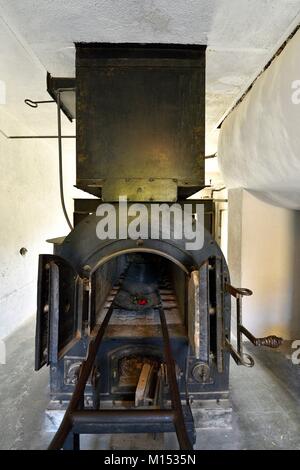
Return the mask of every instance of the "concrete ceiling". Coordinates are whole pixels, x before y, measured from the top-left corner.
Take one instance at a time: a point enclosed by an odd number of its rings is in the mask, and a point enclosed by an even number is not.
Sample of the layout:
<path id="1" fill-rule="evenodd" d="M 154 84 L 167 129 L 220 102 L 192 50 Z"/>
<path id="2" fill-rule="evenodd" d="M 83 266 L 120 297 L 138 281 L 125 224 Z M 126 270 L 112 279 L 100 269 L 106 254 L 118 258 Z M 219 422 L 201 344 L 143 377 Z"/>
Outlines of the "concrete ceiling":
<path id="1" fill-rule="evenodd" d="M 299 22 L 300 0 L 143 0 L 12 0 L 0 0 L 0 12 L 6 27 L 18 42 L 31 56 L 31 60 L 38 60 L 40 67 L 54 75 L 67 76 L 74 76 L 74 41 L 123 42 L 197 43 L 208 45 L 207 56 L 207 139 L 206 154 L 215 152 L 218 133 L 216 126 L 262 69 L 279 46 Z M 23 81 L 18 85 L 10 113 L 17 113 L 20 120 L 24 114 L 23 98 L 27 96 L 32 97 L 41 97 L 45 90 L 41 90 L 41 78 L 32 76 L 28 82 L 28 72 Z M 43 111 L 38 117 L 31 111 L 31 119 L 26 113 L 26 123 L 32 127 L 34 131 L 39 132 L 42 125 L 44 133 L 47 120 L 47 112 Z M 10 64 L 16 74 L 21 69 L 19 64 Z M 15 75 L 10 74 L 10 80 L 16 80 Z M 18 109 L 17 99 L 23 107 Z"/>

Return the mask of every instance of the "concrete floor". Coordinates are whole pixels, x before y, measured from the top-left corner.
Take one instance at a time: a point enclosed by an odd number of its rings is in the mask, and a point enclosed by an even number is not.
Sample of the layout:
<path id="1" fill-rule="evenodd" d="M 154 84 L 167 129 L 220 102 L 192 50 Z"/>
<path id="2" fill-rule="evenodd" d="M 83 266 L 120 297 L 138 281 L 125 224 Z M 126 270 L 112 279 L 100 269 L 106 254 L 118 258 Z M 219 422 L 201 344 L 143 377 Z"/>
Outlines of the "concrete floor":
<path id="1" fill-rule="evenodd" d="M 288 357 L 288 351 L 259 350 L 250 346 L 249 349 L 257 364 L 253 369 L 238 367 L 233 363 L 231 369 L 231 398 L 233 409 L 233 429 L 210 429 L 198 431 L 196 449 L 300 449 L 300 366 L 293 365 Z M 44 411 L 48 403 L 48 369 L 43 370 L 37 373 L 33 371 L 34 345 L 34 323 L 31 321 L 25 325 L 7 341 L 7 365 L 0 365 L 0 449 L 45 449 L 53 435 L 44 431 Z M 136 436 L 117 435 L 113 436 L 92 436 L 82 439 L 82 447 L 105 449 L 159 449 L 163 446 L 167 449 L 176 449 L 176 441 L 173 435 L 158 438 L 155 442 L 152 436 L 140 435 Z"/>

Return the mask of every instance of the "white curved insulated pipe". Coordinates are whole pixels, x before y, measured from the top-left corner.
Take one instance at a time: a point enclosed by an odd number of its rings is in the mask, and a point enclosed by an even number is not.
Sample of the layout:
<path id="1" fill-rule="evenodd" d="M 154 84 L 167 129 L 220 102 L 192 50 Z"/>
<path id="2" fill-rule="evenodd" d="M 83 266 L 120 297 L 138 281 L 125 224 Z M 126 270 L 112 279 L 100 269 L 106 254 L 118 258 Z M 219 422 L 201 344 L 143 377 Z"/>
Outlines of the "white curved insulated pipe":
<path id="1" fill-rule="evenodd" d="M 220 167 L 227 188 L 244 188 L 251 191 L 260 198 L 285 208 L 300 209 L 300 31 L 299 29 L 282 51 L 256 81 L 252 88 L 241 102 L 224 121 L 221 129 L 218 147 L 218 155 Z"/>

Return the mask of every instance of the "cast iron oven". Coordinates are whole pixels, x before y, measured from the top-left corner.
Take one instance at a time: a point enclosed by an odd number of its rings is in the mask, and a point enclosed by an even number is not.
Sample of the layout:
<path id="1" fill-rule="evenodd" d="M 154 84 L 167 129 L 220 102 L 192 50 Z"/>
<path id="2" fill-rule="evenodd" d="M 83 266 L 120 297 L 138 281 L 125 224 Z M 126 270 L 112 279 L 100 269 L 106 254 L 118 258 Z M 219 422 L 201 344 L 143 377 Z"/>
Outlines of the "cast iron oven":
<path id="1" fill-rule="evenodd" d="M 228 398 L 229 359 L 231 353 L 237 363 L 252 366 L 254 361 L 242 351 L 241 334 L 245 335 L 253 342 L 275 346 L 280 342 L 273 338 L 256 340 L 241 323 L 241 298 L 251 291 L 231 287 L 226 260 L 209 230 L 205 230 L 203 248 L 196 250 L 186 250 L 186 239 L 177 240 L 172 232 L 169 240 L 165 240 L 161 232 L 158 239 L 128 239 L 98 240 L 96 229 L 99 218 L 91 208 L 91 200 L 87 200 L 81 220 L 66 238 L 55 244 L 54 255 L 40 255 L 39 266 L 36 348 L 36 369 L 50 364 L 50 388 L 52 408 L 69 402 L 64 419 L 49 448 L 79 448 L 80 433 L 147 432 L 169 432 L 175 429 L 181 449 L 191 449 L 195 440 L 194 414 L 198 403 L 208 400 L 220 401 Z M 133 202 L 194 204 L 188 197 L 204 186 L 205 76 L 205 46 L 115 44 L 76 44 L 76 80 L 48 77 L 48 90 L 57 102 L 59 116 L 61 108 L 71 119 L 75 117 L 74 100 L 76 96 L 77 186 L 102 201 L 112 203 L 118 212 L 117 200 L 121 194 Z M 237 351 L 230 343 L 231 295 L 237 298 Z"/>

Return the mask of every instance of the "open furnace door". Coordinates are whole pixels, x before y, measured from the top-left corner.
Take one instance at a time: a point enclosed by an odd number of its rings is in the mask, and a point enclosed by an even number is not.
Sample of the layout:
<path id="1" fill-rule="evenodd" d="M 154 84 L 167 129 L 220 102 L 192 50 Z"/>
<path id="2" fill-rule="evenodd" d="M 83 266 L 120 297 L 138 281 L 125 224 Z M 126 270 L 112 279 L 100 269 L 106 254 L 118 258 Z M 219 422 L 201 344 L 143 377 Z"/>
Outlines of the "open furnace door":
<path id="1" fill-rule="evenodd" d="M 46 364 L 55 363 L 78 341 L 81 336 L 81 317 L 82 281 L 72 266 L 61 257 L 53 255 L 39 255 L 38 281 L 37 304 L 36 340 L 35 357 L 35 370 L 38 370 Z"/>
<path id="2" fill-rule="evenodd" d="M 192 271 L 189 283 L 189 307 L 188 330 L 189 340 L 195 357 L 203 363 L 209 364 L 209 358 L 210 348 L 209 341 L 210 337 L 209 324 L 209 277 L 208 272 L 210 263 L 206 262 L 198 270 Z"/>
<path id="3" fill-rule="evenodd" d="M 224 283 L 222 273 L 222 262 L 221 258 L 212 256 L 198 268 L 200 269 L 191 272 L 188 291 L 189 299 L 188 322 L 188 334 L 191 347 L 194 354 L 201 364 L 209 365 L 212 356 L 214 357 L 218 372 L 223 372 L 224 368 L 224 348 L 223 301 Z"/>

